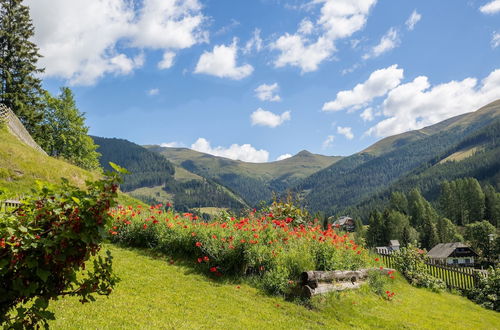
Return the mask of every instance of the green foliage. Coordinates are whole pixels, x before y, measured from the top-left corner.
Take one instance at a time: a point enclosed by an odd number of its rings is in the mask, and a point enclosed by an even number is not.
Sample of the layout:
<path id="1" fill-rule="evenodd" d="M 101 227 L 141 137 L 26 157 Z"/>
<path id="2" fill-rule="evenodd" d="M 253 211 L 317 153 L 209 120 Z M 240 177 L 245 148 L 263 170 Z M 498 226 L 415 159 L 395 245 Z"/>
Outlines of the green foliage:
<path id="1" fill-rule="evenodd" d="M 181 215 L 163 211 L 156 207 L 148 209 L 120 209 L 114 214 L 115 220 L 113 241 L 130 246 L 151 248 L 168 255 L 181 256 L 195 262 L 200 270 L 216 277 L 228 276 L 237 278 L 247 276 L 253 277 L 257 284 L 270 293 L 287 295 L 302 272 L 310 270 L 353 270 L 369 265 L 370 256 L 347 235 L 339 236 L 331 227 L 324 231 L 318 223 L 294 226 L 292 221 L 278 219 L 267 211 L 263 213 L 251 213 L 246 217 L 238 219 L 223 214 L 208 223 L 190 213 Z"/>
<path id="2" fill-rule="evenodd" d="M 53 319 L 53 314 L 47 310 L 50 301 L 66 295 L 78 297 L 82 303 L 95 300 L 93 294 L 109 295 L 116 281 L 112 273 L 112 256 L 108 253 L 105 257 L 97 255 L 102 242 L 107 236 L 106 228 L 112 220 L 107 211 L 115 205 L 119 178 L 116 174 L 110 174 L 104 180 L 87 183 L 87 191 L 71 186 L 65 179 L 60 187 L 40 183 L 38 190 L 34 190 L 32 197 L 26 197 L 22 202 L 22 206 L 13 213 L 0 213 L 0 325 L 8 327 L 34 327 L 40 322 L 45 325 L 48 319 Z M 81 276 L 76 275 L 84 269 L 88 260 L 93 260 L 93 266 Z"/>
<path id="3" fill-rule="evenodd" d="M 43 117 L 40 105 L 42 90 L 41 81 L 38 77 L 44 70 L 37 68 L 37 61 L 41 56 L 36 45 L 30 41 L 34 35 L 34 28 L 29 13 L 29 8 L 21 4 L 23 0 L 0 0 L 0 102 L 11 108 L 38 143 L 43 141 L 43 134 L 40 130 L 39 123 Z"/>
<path id="4" fill-rule="evenodd" d="M 444 216 L 450 219 L 456 224 L 461 226 L 478 221 L 483 219 L 485 207 L 485 195 L 478 181 L 474 178 L 464 178 L 449 182 L 445 180 L 442 184 L 442 191 L 440 201 L 441 207 L 443 210 Z"/>
<path id="5" fill-rule="evenodd" d="M 440 243 L 444 243 L 461 242 L 463 241 L 463 237 L 459 233 L 456 226 L 448 219 L 443 217 L 439 217 L 436 224 L 436 228 L 438 237 Z"/>
<path id="6" fill-rule="evenodd" d="M 495 240 L 496 228 L 487 221 L 483 219 L 483 221 L 472 223 L 465 226 L 464 238 L 468 241 L 471 246 L 478 254 L 482 255 L 485 259 L 489 259 L 495 256 Z M 491 237 L 488 235 L 494 235 Z"/>
<path id="7" fill-rule="evenodd" d="M 378 295 L 385 298 L 389 298 L 390 296 L 390 291 L 388 291 L 389 284 L 389 280 L 388 276 L 383 274 L 377 270 L 373 270 L 369 272 L 368 277 L 368 282 L 371 289 L 374 292 Z"/>
<path id="8" fill-rule="evenodd" d="M 500 269 L 491 267 L 488 271 L 488 276 L 481 275 L 477 275 L 479 276 L 478 280 L 474 289 L 470 290 L 467 294 L 468 298 L 484 307 L 500 312 Z"/>
<path id="9" fill-rule="evenodd" d="M 428 274 L 425 263 L 426 257 L 424 251 L 414 248 L 411 244 L 395 252 L 393 255 L 396 269 L 414 286 L 428 288 L 435 291 L 445 290 L 445 283 L 441 280 L 434 277 Z"/>
<path id="10" fill-rule="evenodd" d="M 44 92 L 44 119 L 41 124 L 43 127 L 44 138 L 39 141 L 40 146 L 51 156 L 63 158 L 76 165 L 90 170 L 99 168 L 99 155 L 96 151 L 97 147 L 88 135 L 88 127 L 85 126 L 85 119 L 84 114 L 77 109 L 72 90 L 64 86 L 57 97 L 52 96 L 49 92 Z"/>

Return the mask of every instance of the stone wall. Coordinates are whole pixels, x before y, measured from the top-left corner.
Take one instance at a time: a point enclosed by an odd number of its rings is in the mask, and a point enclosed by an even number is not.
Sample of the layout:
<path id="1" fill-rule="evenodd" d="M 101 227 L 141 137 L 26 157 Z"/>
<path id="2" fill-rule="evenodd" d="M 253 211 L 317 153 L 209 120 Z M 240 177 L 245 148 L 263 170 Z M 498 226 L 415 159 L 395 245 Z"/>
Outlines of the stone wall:
<path id="1" fill-rule="evenodd" d="M 12 110 L 7 107 L 3 104 L 0 104 L 0 121 L 5 123 L 10 132 L 14 135 L 21 141 L 36 150 L 44 154 L 46 154 L 44 150 L 35 142 L 24 126 L 18 118 L 13 112 Z"/>

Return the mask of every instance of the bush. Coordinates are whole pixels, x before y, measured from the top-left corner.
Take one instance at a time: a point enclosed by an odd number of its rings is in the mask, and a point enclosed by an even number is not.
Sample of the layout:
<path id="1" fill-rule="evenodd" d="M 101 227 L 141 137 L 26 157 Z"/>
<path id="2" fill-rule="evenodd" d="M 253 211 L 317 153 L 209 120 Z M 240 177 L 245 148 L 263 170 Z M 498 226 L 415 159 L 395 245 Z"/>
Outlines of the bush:
<path id="1" fill-rule="evenodd" d="M 488 271 L 488 276 L 480 275 L 477 284 L 475 288 L 471 290 L 467 293 L 468 298 L 484 307 L 500 312 L 500 304 L 499 300 L 500 290 L 500 269 L 496 269 L 492 267 Z"/>
<path id="2" fill-rule="evenodd" d="M 166 212 L 157 207 L 132 209 L 132 207 L 119 209 L 112 214 L 115 219 L 113 241 L 128 245 L 153 248 L 168 255 L 181 255 L 192 260 L 200 270 L 214 276 L 251 276 L 267 291 L 274 294 L 287 294 L 291 286 L 299 277 L 302 272 L 310 270 L 354 270 L 367 265 L 370 259 L 367 252 L 353 241 L 347 234 L 339 235 L 330 227 L 326 230 L 322 229 L 319 223 L 312 223 L 296 225 L 286 219 L 276 219 L 274 214 L 267 213 L 263 214 L 252 212 L 246 217 L 238 219 L 233 217 L 221 216 L 208 224 L 191 213 L 177 214 L 170 211 Z"/>
<path id="3" fill-rule="evenodd" d="M 426 269 L 425 260 L 426 257 L 422 250 L 416 249 L 412 245 L 402 248 L 393 254 L 395 263 L 395 266 L 410 283 L 415 286 L 428 288 L 434 291 L 440 291 L 446 289 L 445 283 L 440 279 L 434 277 L 429 274 Z"/>
<path id="4" fill-rule="evenodd" d="M 110 294 L 117 279 L 112 274 L 112 258 L 109 252 L 104 256 L 98 256 L 101 242 L 107 237 L 106 227 L 112 222 L 107 210 L 115 204 L 119 179 L 116 174 L 111 174 L 101 181 L 87 182 L 87 191 L 70 185 L 65 179 L 60 187 L 42 185 L 35 191 L 33 197 L 29 197 L 22 201 L 22 205 L 13 213 L 0 213 L 0 325 L 7 327 L 34 327 L 40 323 L 47 325 L 47 319 L 53 319 L 54 315 L 47 310 L 50 300 L 54 300 L 61 296 L 78 296 L 82 303 L 94 300 L 93 294 L 106 295 Z M 80 271 L 85 270 L 86 262 L 93 257 L 93 267 L 82 275 L 76 276 Z"/>

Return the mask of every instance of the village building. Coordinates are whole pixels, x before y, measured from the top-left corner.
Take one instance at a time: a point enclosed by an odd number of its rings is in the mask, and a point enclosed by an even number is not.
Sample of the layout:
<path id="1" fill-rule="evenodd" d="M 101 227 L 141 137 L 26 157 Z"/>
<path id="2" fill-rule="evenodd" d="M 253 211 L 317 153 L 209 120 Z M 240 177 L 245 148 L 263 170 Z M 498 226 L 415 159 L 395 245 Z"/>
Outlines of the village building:
<path id="1" fill-rule="evenodd" d="M 460 242 L 453 243 L 442 243 L 438 244 L 431 249 L 427 254 L 430 259 L 430 264 L 453 266 L 469 267 L 473 267 L 476 260 L 478 256 L 470 247 Z"/>
<path id="2" fill-rule="evenodd" d="M 387 255 L 391 254 L 400 249 L 400 244 L 398 240 L 390 240 L 389 246 L 379 247 L 375 247 L 376 251 L 378 254 Z"/>
<path id="3" fill-rule="evenodd" d="M 351 217 L 347 216 L 343 216 L 333 222 L 333 226 L 336 228 L 338 228 L 343 231 L 351 232 L 355 231 L 355 223 L 353 219 Z"/>

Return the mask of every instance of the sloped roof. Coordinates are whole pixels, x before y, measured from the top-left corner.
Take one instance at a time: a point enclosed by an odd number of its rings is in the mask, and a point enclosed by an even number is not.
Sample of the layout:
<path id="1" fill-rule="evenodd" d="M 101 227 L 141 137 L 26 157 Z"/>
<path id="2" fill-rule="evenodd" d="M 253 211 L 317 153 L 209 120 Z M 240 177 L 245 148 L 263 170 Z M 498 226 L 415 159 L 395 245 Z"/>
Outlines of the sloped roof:
<path id="1" fill-rule="evenodd" d="M 352 220 L 353 219 L 347 216 L 344 216 L 334 221 L 335 226 L 336 225 L 340 225 L 341 226 L 345 224 L 348 220 Z"/>
<path id="2" fill-rule="evenodd" d="M 446 258 L 450 256 L 455 250 L 457 248 L 469 248 L 469 246 L 468 246 L 463 243 L 459 242 L 454 242 L 456 243 L 440 243 L 433 247 L 427 254 L 429 257 L 434 258 Z"/>
<path id="3" fill-rule="evenodd" d="M 398 240 L 390 240 L 390 246 L 400 246 L 400 244 Z"/>

